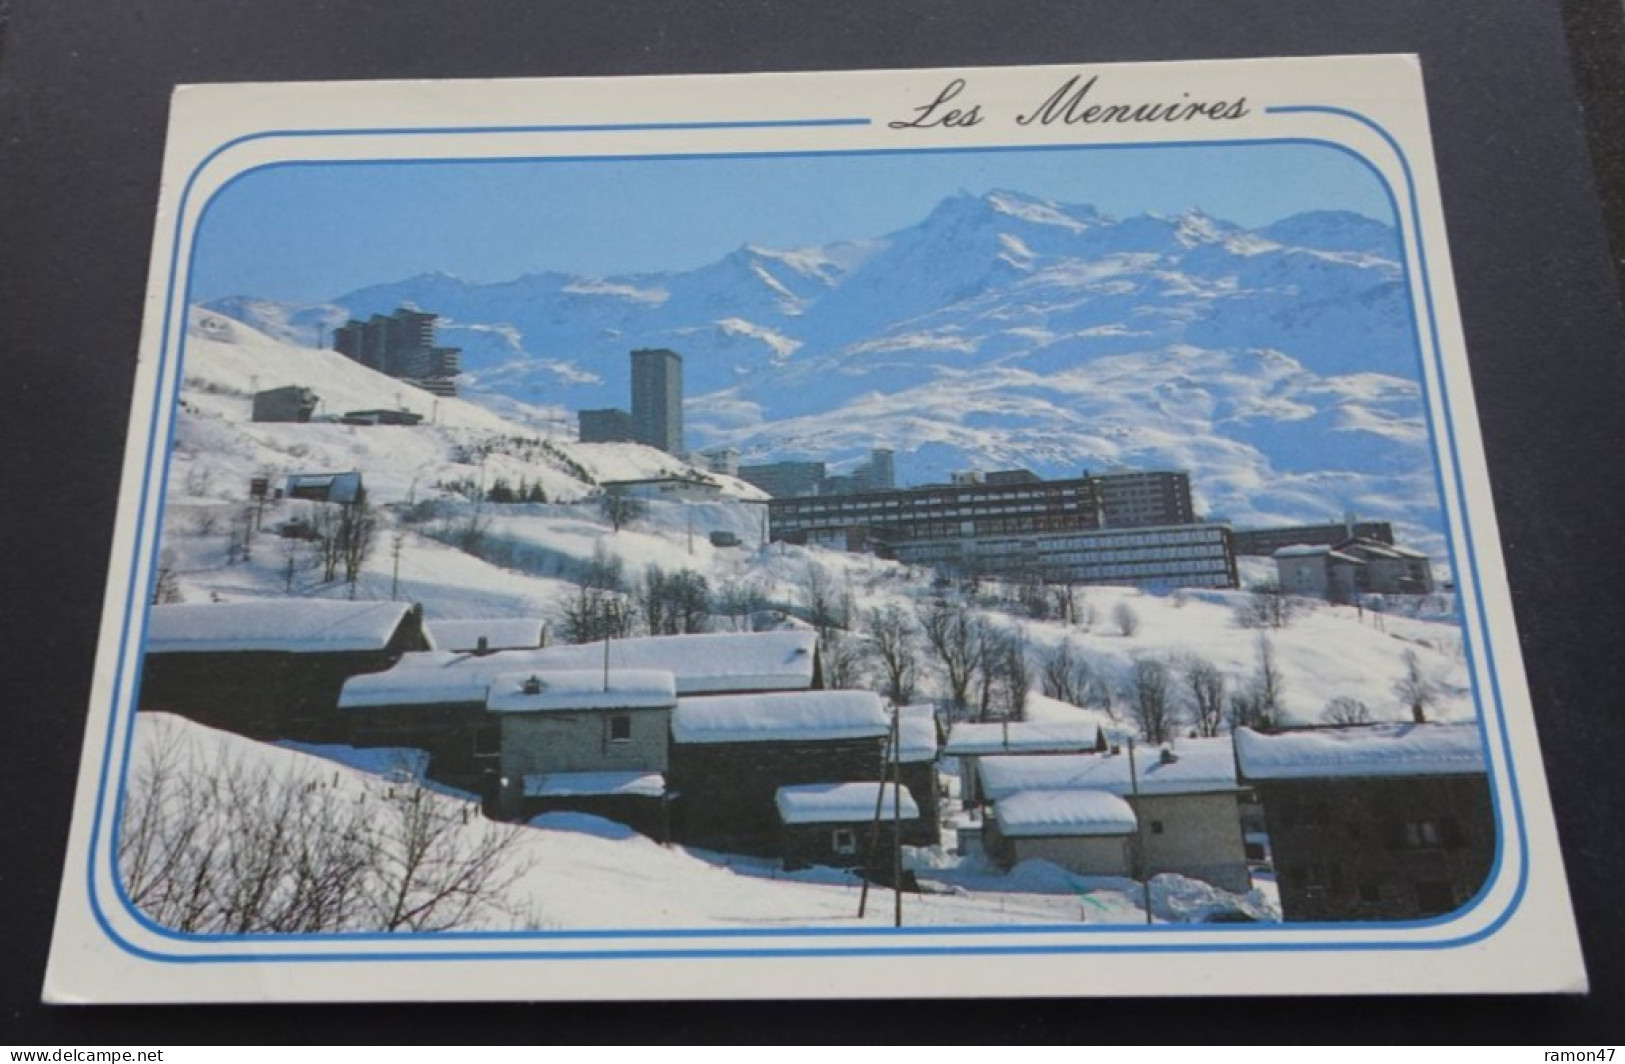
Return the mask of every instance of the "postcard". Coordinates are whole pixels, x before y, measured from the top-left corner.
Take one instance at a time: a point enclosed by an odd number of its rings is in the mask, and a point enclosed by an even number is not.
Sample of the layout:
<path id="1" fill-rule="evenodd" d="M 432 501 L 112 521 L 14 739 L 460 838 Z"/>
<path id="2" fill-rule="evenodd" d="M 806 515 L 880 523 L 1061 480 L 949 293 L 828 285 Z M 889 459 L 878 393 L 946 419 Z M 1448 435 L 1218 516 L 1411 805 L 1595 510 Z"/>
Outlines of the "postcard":
<path id="1" fill-rule="evenodd" d="M 1403 55 L 1184 63 L 607 79 L 189 86 L 174 95 L 99 660 L 45 993 L 54 1002 L 1316 994 L 1581 990 L 1586 986 L 1499 549 L 1416 58 Z"/>

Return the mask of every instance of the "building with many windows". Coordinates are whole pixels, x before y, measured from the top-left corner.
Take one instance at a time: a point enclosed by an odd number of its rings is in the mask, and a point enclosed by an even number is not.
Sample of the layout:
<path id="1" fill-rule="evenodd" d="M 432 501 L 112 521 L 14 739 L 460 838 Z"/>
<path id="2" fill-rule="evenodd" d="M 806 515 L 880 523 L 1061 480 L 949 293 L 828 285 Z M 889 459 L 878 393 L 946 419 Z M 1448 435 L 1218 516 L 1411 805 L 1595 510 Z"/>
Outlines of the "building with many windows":
<path id="1" fill-rule="evenodd" d="M 682 358 L 674 352 L 666 349 L 641 349 L 632 351 L 632 400 L 631 421 L 636 441 L 678 456 L 685 453 L 682 399 Z"/>
<path id="2" fill-rule="evenodd" d="M 1107 528 L 1129 528 L 1168 525 L 1188 524 L 1195 521 L 1188 473 L 1177 471 L 1151 471 L 1114 473 L 1095 476 L 1100 490 L 1103 523 Z"/>
<path id="3" fill-rule="evenodd" d="M 579 440 L 583 443 L 602 443 L 635 442 L 631 415 L 624 410 L 613 408 L 608 409 L 584 410 L 578 412 Z"/>
<path id="4" fill-rule="evenodd" d="M 1240 585 L 1226 525 L 1192 524 L 1128 529 L 1087 530 L 962 539 L 919 540 L 893 546 L 898 560 L 967 575 L 988 575 L 1039 581 L 1160 588 L 1185 587 L 1233 588 Z"/>
<path id="5" fill-rule="evenodd" d="M 347 357 L 378 372 L 406 381 L 438 395 L 456 396 L 454 378 L 460 371 L 460 348 L 436 345 L 436 314 L 403 307 L 389 315 L 375 314 L 365 321 L 352 319 L 334 330 L 332 348 Z"/>
<path id="6" fill-rule="evenodd" d="M 775 463 L 739 466 L 737 476 L 775 498 L 791 498 L 817 495 L 827 475 L 826 463 L 813 461 L 784 461 Z"/>

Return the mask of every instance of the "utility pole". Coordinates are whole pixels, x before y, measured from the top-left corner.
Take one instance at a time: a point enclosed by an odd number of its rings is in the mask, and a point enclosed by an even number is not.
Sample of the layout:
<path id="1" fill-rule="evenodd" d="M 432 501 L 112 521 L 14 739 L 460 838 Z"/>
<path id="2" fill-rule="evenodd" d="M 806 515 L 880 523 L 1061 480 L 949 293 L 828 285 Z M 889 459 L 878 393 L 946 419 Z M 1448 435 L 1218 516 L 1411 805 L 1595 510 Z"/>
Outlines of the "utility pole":
<path id="1" fill-rule="evenodd" d="M 1148 869 L 1145 861 L 1143 828 L 1141 824 L 1140 812 L 1137 801 L 1134 804 L 1136 849 L 1135 858 L 1136 868 L 1142 887 L 1145 910 L 1146 924 L 1151 925 L 1153 921 Z M 1128 736 L 1128 752 L 1131 782 L 1131 794 L 1136 800 L 1139 796 L 1134 737 Z"/>
<path id="2" fill-rule="evenodd" d="M 398 595 L 400 558 L 402 550 L 404 536 L 403 532 L 397 531 L 392 538 L 392 570 L 391 601 L 397 601 Z"/>
<path id="3" fill-rule="evenodd" d="M 894 811 L 893 816 L 893 835 L 894 927 L 902 927 L 901 834 L 901 814 L 900 809 L 901 785 L 900 734 L 900 707 L 893 706 L 890 740 Z"/>

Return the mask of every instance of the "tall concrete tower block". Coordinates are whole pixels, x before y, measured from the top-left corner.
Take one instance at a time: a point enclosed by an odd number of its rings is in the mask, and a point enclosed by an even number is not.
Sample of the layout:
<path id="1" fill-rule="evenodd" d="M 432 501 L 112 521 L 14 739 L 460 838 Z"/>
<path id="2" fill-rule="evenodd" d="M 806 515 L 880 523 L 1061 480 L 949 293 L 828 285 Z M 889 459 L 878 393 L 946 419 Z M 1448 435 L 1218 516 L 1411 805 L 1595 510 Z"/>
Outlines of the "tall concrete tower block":
<path id="1" fill-rule="evenodd" d="M 682 401 L 682 358 L 668 349 L 641 349 L 631 352 L 632 386 L 632 418 L 633 432 L 637 441 L 678 456 L 685 452 Z"/>

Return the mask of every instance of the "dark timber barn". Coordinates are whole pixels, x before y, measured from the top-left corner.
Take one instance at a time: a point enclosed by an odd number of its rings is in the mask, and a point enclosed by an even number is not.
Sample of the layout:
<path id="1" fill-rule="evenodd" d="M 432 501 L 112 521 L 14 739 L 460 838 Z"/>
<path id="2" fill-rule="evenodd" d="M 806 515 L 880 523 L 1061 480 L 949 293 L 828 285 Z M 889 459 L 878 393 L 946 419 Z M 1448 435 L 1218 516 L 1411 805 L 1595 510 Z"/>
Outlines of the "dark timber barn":
<path id="1" fill-rule="evenodd" d="M 138 703 L 140 710 L 169 712 L 253 738 L 330 742 L 344 739 L 345 731 L 336 709 L 341 689 L 350 677 L 390 669 L 405 653 L 427 648 L 418 606 L 402 603 L 364 603 L 301 599 L 284 599 L 225 604 L 154 605 L 148 616 Z"/>

